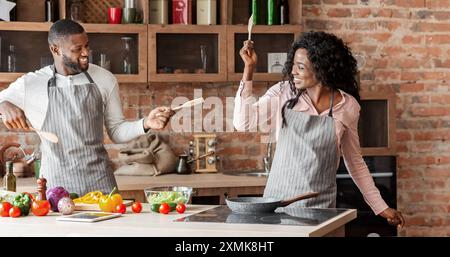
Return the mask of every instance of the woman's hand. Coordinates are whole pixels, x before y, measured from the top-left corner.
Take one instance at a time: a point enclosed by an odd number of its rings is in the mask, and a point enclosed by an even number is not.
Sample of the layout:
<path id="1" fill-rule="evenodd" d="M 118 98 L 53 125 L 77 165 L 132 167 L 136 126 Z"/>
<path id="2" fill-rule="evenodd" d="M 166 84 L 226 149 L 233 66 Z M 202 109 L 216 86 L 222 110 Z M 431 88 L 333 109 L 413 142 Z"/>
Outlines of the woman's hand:
<path id="1" fill-rule="evenodd" d="M 257 55 L 253 47 L 253 42 L 248 40 L 244 42 L 244 46 L 240 49 L 239 53 L 245 65 L 244 68 L 242 81 L 251 81 L 253 77 L 253 73 L 257 62 Z"/>
<path id="2" fill-rule="evenodd" d="M 403 228 L 405 221 L 401 213 L 401 212 L 391 208 L 389 208 L 380 213 L 380 215 L 385 218 L 386 218 L 389 224 L 395 226 L 399 229 Z"/>
<path id="3" fill-rule="evenodd" d="M 257 61 L 257 56 L 255 51 L 254 50 L 253 45 L 253 41 L 247 40 L 248 41 L 244 41 L 243 46 L 240 50 L 239 53 L 246 67 L 253 67 L 256 65 Z"/>

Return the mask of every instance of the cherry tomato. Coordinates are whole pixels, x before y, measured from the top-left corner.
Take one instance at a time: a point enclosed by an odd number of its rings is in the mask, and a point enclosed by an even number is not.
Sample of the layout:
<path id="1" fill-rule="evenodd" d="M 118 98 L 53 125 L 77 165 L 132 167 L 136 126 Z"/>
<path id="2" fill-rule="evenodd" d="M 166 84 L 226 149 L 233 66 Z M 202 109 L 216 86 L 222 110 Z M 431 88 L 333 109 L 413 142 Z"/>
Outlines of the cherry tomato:
<path id="1" fill-rule="evenodd" d="M 13 206 L 9 211 L 9 213 L 10 217 L 15 218 L 20 216 L 21 215 L 21 211 L 19 207 Z"/>
<path id="2" fill-rule="evenodd" d="M 159 208 L 159 212 L 163 214 L 168 214 L 170 211 L 170 206 L 166 203 L 162 203 Z"/>
<path id="3" fill-rule="evenodd" d="M 124 214 L 125 212 L 126 214 L 126 205 L 122 203 L 122 204 L 117 205 L 115 209 L 115 212 Z"/>
<path id="4" fill-rule="evenodd" d="M 140 202 L 138 201 L 137 201 L 133 203 L 131 207 L 132 211 L 135 213 L 140 213 L 142 210 L 142 206 Z"/>
<path id="5" fill-rule="evenodd" d="M 10 209 L 14 206 L 8 202 L 2 202 L 4 203 L 0 203 L 0 216 L 3 217 L 9 217 L 9 213 Z"/>
<path id="6" fill-rule="evenodd" d="M 43 216 L 47 215 L 51 207 L 49 202 L 46 200 L 36 200 L 38 201 L 33 201 L 31 208 L 32 213 L 36 216 Z"/>
<path id="7" fill-rule="evenodd" d="M 184 213 L 186 209 L 186 207 L 183 203 L 179 203 L 178 205 L 177 203 L 176 210 L 179 214 L 180 214 Z"/>

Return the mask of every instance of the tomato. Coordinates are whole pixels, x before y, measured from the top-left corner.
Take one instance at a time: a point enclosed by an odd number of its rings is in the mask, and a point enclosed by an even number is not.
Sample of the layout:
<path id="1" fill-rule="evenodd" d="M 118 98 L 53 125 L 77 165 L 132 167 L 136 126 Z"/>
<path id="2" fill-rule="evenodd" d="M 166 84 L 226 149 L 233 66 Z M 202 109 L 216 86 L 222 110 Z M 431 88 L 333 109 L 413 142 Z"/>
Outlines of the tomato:
<path id="1" fill-rule="evenodd" d="M 19 207 L 13 206 L 9 211 L 9 213 L 10 217 L 15 218 L 20 216 L 21 215 L 21 211 Z"/>
<path id="2" fill-rule="evenodd" d="M 47 215 L 51 207 L 49 202 L 46 200 L 36 200 L 38 201 L 33 201 L 31 208 L 32 213 L 36 216 L 43 216 Z"/>
<path id="3" fill-rule="evenodd" d="M 176 210 L 179 214 L 180 214 L 184 213 L 186 209 L 186 207 L 183 203 L 179 203 L 178 205 L 177 203 Z"/>
<path id="4" fill-rule="evenodd" d="M 4 203 L 0 203 L 0 216 L 3 217 L 9 217 L 9 213 L 10 209 L 14 206 L 8 202 L 2 202 Z"/>
<path id="5" fill-rule="evenodd" d="M 170 206 L 166 203 L 162 203 L 159 208 L 159 212 L 163 214 L 168 214 L 170 211 Z"/>
<path id="6" fill-rule="evenodd" d="M 140 213 L 142 210 L 142 206 L 140 202 L 138 201 L 137 201 L 133 203 L 131 207 L 132 211 L 135 213 Z"/>
<path id="7" fill-rule="evenodd" d="M 115 211 L 115 212 L 124 214 L 125 212 L 126 214 L 126 205 L 124 204 L 120 204 L 116 206 Z"/>

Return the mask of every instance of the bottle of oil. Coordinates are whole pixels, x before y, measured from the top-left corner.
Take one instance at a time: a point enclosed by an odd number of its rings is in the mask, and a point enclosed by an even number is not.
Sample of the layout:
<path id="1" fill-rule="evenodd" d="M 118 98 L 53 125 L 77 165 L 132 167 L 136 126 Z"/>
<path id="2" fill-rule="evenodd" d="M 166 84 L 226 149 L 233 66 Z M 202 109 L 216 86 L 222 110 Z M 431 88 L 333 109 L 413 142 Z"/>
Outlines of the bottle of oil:
<path id="1" fill-rule="evenodd" d="M 15 192 L 16 190 L 16 178 L 14 174 L 13 173 L 13 163 L 12 161 L 8 161 L 7 163 L 6 161 L 6 170 L 7 172 L 3 179 L 4 183 L 4 186 L 5 190 Z"/>

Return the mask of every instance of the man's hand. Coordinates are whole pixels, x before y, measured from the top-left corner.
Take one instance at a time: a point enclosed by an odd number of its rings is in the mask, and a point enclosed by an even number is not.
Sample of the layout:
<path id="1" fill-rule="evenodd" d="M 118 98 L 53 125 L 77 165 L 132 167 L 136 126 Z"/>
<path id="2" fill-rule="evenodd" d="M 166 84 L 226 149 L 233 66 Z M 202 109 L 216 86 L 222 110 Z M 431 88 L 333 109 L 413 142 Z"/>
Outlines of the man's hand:
<path id="1" fill-rule="evenodd" d="M 9 130 L 16 129 L 21 129 L 27 131 L 29 131 L 29 126 L 27 123 L 26 118 L 23 111 L 15 105 L 7 101 L 3 101 L 5 102 L 0 103 L 0 112 L 2 116 L 2 120 L 4 124 Z"/>
<path id="2" fill-rule="evenodd" d="M 171 116 L 172 116 L 176 113 L 173 111 L 168 107 L 157 107 L 149 113 L 148 117 L 144 120 L 144 129 L 148 130 L 149 129 L 156 130 L 160 130 L 164 128 L 167 124 Z"/>
<path id="3" fill-rule="evenodd" d="M 386 218 L 389 224 L 395 226 L 399 229 L 403 228 L 405 221 L 401 213 L 401 212 L 391 208 L 389 208 L 380 213 L 380 215 L 385 218 Z"/>

